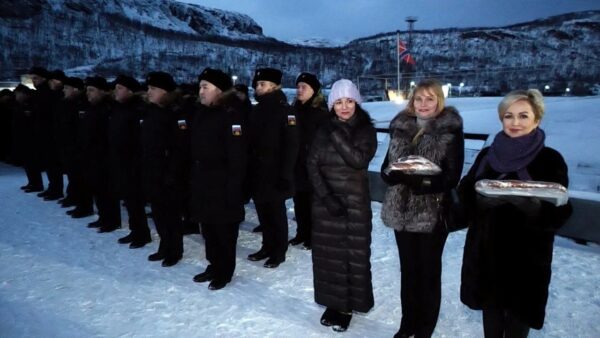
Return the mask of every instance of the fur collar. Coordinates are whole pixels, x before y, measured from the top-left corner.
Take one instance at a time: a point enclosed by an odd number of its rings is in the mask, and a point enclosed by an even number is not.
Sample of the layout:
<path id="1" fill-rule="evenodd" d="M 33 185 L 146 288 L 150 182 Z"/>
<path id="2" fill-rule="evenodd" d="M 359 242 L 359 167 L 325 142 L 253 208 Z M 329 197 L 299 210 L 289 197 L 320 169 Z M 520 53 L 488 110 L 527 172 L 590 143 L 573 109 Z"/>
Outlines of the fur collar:
<path id="1" fill-rule="evenodd" d="M 429 123 L 427 125 L 425 129 L 425 134 L 436 133 L 434 134 L 452 133 L 461 129 L 462 127 L 462 119 L 457 109 L 451 106 L 447 106 L 442 110 L 438 116 Z M 406 137 L 412 137 L 418 129 L 417 118 L 409 115 L 407 110 L 403 110 L 390 122 L 390 133 L 396 133 L 398 132 Z"/>

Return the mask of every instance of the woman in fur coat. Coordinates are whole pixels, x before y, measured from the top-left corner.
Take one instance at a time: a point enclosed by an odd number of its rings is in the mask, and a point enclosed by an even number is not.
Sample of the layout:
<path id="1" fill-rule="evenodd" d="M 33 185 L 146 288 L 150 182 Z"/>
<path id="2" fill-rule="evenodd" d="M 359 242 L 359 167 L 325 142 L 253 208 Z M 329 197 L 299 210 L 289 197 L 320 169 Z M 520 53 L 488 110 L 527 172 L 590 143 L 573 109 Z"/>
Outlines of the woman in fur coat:
<path id="1" fill-rule="evenodd" d="M 468 173 L 461 182 L 459 192 L 469 216 L 469 226 L 464 251 L 461 288 L 461 301 L 472 309 L 483 310 L 483 327 L 485 337 L 527 337 L 530 328 L 541 329 L 543 325 L 550 281 L 554 234 L 572 213 L 570 204 L 558 206 L 534 197 L 512 197 L 492 198 L 477 194 L 474 187 L 476 182 L 482 179 L 517 180 L 528 180 L 554 182 L 568 187 L 568 176 L 566 163 L 557 151 L 544 145 L 545 134 L 539 127 L 544 111 L 544 105 L 541 93 L 534 89 L 510 92 L 499 104 L 498 111 L 503 130 L 497 134 L 491 146 L 482 150 Z"/>
<path id="2" fill-rule="evenodd" d="M 318 304 L 328 307 L 321 318 L 321 325 L 332 326 L 335 331 L 346 331 L 352 317 L 352 311 L 367 312 L 373 307 L 374 303 L 371 279 L 370 251 L 372 224 L 372 215 L 367 172 L 369 163 L 375 153 L 377 145 L 376 131 L 367 112 L 360 107 L 361 98 L 357 88 L 351 81 L 343 79 L 334 83 L 328 99 L 328 107 L 332 115 L 317 132 L 307 159 L 308 174 L 313 190 L 312 213 L 313 227 L 312 231 L 313 265 L 315 300 Z"/>
<path id="3" fill-rule="evenodd" d="M 401 293 L 402 315 L 400 328 L 395 337 L 430 337 L 434 332 L 439 312 L 441 297 L 441 274 L 442 254 L 447 236 L 447 232 L 444 225 L 445 213 L 442 206 L 451 189 L 457 185 L 462 172 L 464 153 L 463 124 L 458 111 L 452 107 L 445 107 L 444 95 L 440 83 L 435 80 L 424 80 L 416 86 L 405 110 L 401 111 L 390 123 L 390 145 L 382 167 L 381 177 L 389 185 L 384 198 L 381 214 L 384 224 L 394 230 L 401 265 Z M 389 164 L 407 155 L 416 155 L 424 157 L 441 168 L 441 173 L 434 175 L 426 175 L 404 174 L 399 171 L 385 171 Z"/>

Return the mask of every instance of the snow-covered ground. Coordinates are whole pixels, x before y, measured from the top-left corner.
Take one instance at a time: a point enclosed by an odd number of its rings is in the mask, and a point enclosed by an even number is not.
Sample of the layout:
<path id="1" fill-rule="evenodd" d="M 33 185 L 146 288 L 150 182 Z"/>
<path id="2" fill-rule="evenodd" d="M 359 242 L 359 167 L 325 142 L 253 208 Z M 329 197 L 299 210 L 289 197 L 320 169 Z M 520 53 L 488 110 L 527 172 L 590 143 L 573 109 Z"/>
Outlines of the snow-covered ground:
<path id="1" fill-rule="evenodd" d="M 158 238 L 153 229 L 154 241 L 144 248 L 133 250 L 115 241 L 127 233 L 124 213 L 124 229 L 100 235 L 85 226 L 95 217 L 77 220 L 69 218 L 56 203 L 43 201 L 34 195 L 22 193 L 19 188 L 26 180 L 22 170 L 0 163 L 0 337 L 335 337 L 340 335 L 318 323 L 324 309 L 313 302 L 312 268 L 310 252 L 293 247 L 288 251 L 286 262 L 276 269 L 265 269 L 260 262 L 250 262 L 245 257 L 260 248 L 261 236 L 250 231 L 258 223 L 252 204 L 247 207 L 247 219 L 241 226 L 234 280 L 223 290 L 209 291 L 207 285 L 192 282 L 192 277 L 206 268 L 202 235 L 189 235 L 184 238 L 185 253 L 182 261 L 174 267 L 164 268 L 145 259 L 158 248 Z M 557 236 L 546 322 L 542 331 L 531 331 L 530 337 L 600 337 L 600 290 L 600 249 L 599 245 L 581 246 Z M 548 144 L 560 150 L 569 163 L 572 183 L 582 194 L 598 201 L 597 186 L 600 174 L 600 155 L 596 150 L 600 144 L 600 133 L 594 132 L 600 124 L 600 98 L 548 98 L 548 112 L 543 124 L 548 136 Z M 379 215 L 380 203 L 373 203 L 373 222 L 372 265 L 375 306 L 367 315 L 355 315 L 345 337 L 391 337 L 399 327 L 400 313 L 398 255 L 392 231 L 382 225 Z M 442 306 L 435 337 L 482 337 L 481 314 L 466 307 L 459 300 L 460 272 L 465 230 L 449 235 L 444 253 Z M 449 99 L 464 115 L 466 132 L 494 134 L 500 127 L 495 110 L 499 98 Z M 402 106 L 391 103 L 369 103 L 364 106 L 384 127 Z M 295 234 L 295 222 L 290 208 L 290 238 Z M 379 159 L 388 147 L 382 135 Z"/>

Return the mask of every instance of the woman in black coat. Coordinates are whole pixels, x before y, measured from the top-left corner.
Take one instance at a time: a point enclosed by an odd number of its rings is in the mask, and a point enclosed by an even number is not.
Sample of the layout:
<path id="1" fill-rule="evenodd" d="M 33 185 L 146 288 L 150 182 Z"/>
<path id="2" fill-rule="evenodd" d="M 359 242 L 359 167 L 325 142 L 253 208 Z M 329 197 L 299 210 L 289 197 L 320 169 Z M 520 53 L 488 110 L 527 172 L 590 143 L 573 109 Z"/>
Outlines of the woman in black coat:
<path id="1" fill-rule="evenodd" d="M 459 191 L 469 213 L 470 223 L 465 245 L 462 270 L 461 301 L 471 308 L 483 311 L 484 337 L 527 337 L 530 328 L 541 329 L 543 325 L 550 281 L 554 233 L 571 214 L 571 204 L 557 206 L 534 197 L 513 197 L 491 198 L 476 193 L 474 186 L 481 179 L 552 181 L 568 187 L 568 176 L 566 163 L 557 151 L 544 145 L 545 134 L 539 127 L 544 111 L 543 97 L 539 91 L 531 89 L 511 92 L 500 103 L 497 110 L 504 130 L 497 134 L 491 146 L 482 150 L 468 173 L 461 182 Z"/>
<path id="2" fill-rule="evenodd" d="M 253 83 L 255 87 L 257 103 L 248 117 L 249 143 L 249 153 L 248 169 L 250 193 L 255 205 L 260 224 L 263 226 L 263 242 L 260 250 L 248 256 L 248 260 L 255 261 L 267 259 L 263 267 L 276 268 L 284 261 L 288 245 L 288 224 L 285 201 L 294 195 L 294 168 L 298 150 L 298 142 L 296 124 L 296 118 L 287 102 L 287 98 L 281 89 L 282 72 L 272 68 L 256 69 Z"/>
<path id="3" fill-rule="evenodd" d="M 200 103 L 192 119 L 190 130 L 191 148 L 191 185 L 190 212 L 192 221 L 201 223 L 205 244 L 206 259 L 210 262 L 205 271 L 193 277 L 195 282 L 210 282 L 209 290 L 217 290 L 223 288 L 231 281 L 235 268 L 237 240 L 240 222 L 245 219 L 243 182 L 245 178 L 247 157 L 246 142 L 246 129 L 242 121 L 243 103 L 232 88 L 231 77 L 221 70 L 206 68 L 199 77 L 200 86 L 199 93 Z"/>
<path id="4" fill-rule="evenodd" d="M 295 183 L 294 208 L 297 227 L 296 236 L 288 242 L 292 245 L 297 245 L 303 243 L 303 249 L 311 249 L 311 231 L 312 227 L 311 212 L 311 199 L 312 191 L 307 172 L 306 161 L 311 145 L 318 129 L 327 119 L 329 115 L 327 110 L 327 106 L 324 98 L 320 91 L 321 85 L 315 75 L 308 73 L 301 73 L 296 80 L 297 92 L 296 100 L 293 106 L 296 118 L 299 137 L 299 149 L 295 169 Z"/>
<path id="5" fill-rule="evenodd" d="M 361 98 L 357 88 L 351 81 L 343 79 L 334 83 L 327 102 L 332 116 L 317 133 L 307 160 L 308 173 L 314 192 L 312 210 L 313 227 L 312 232 L 312 252 L 315 296 L 315 301 L 327 308 L 321 319 L 321 323 L 326 326 L 332 326 L 335 331 L 346 331 L 352 316 L 352 311 L 367 312 L 373 307 L 374 303 L 371 280 L 370 249 L 372 225 L 372 214 L 367 173 L 369 163 L 375 153 L 377 146 L 376 131 L 367 112 L 360 107 Z"/>

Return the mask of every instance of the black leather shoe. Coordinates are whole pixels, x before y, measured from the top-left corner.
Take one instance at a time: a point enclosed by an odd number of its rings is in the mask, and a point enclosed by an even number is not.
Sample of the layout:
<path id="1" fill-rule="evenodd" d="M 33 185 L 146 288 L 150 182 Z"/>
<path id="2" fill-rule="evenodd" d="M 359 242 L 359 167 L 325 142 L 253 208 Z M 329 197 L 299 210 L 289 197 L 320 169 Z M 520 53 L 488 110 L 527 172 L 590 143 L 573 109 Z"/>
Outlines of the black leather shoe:
<path id="1" fill-rule="evenodd" d="M 51 194 L 51 191 L 47 190 L 45 190 L 37 194 L 38 197 L 42 197 L 42 198 L 47 196 L 47 195 Z"/>
<path id="2" fill-rule="evenodd" d="M 88 223 L 87 227 L 90 228 L 98 228 L 102 227 L 102 224 L 100 220 L 98 218 L 98 220 Z"/>
<path id="3" fill-rule="evenodd" d="M 31 188 L 33 187 L 29 184 L 25 185 L 20 187 L 21 190 L 26 190 Z"/>
<path id="4" fill-rule="evenodd" d="M 203 283 L 208 281 L 212 281 L 214 278 L 214 273 L 208 269 L 203 272 L 194 276 L 193 281 L 199 283 Z"/>
<path id="5" fill-rule="evenodd" d="M 257 232 L 261 232 L 263 231 L 263 227 L 260 223 L 259 225 L 254 228 L 253 228 L 252 232 L 257 233 Z"/>
<path id="6" fill-rule="evenodd" d="M 106 226 L 102 225 L 97 231 L 99 233 L 106 233 L 114 231 L 121 228 L 121 226 L 120 225 L 110 226 Z"/>
<path id="7" fill-rule="evenodd" d="M 215 279 L 211 281 L 208 287 L 209 290 L 218 290 L 223 288 L 229 283 L 221 279 Z"/>
<path id="8" fill-rule="evenodd" d="M 176 265 L 181 259 L 183 257 L 179 256 L 174 256 L 176 257 L 167 257 L 163 260 L 162 265 L 164 267 L 168 267 Z"/>
<path id="9" fill-rule="evenodd" d="M 70 213 L 71 217 L 76 219 L 81 218 L 92 216 L 95 213 L 91 210 L 87 210 L 75 209 Z"/>
<path id="10" fill-rule="evenodd" d="M 282 260 L 273 258 L 269 258 L 264 264 L 264 267 L 269 268 L 277 268 L 281 263 L 285 261 L 286 260 Z"/>
<path id="11" fill-rule="evenodd" d="M 287 242 L 290 244 L 290 245 L 295 246 L 304 242 L 305 241 L 297 236 Z"/>
<path id="12" fill-rule="evenodd" d="M 75 201 L 72 200 L 67 198 L 63 198 L 62 201 L 64 202 L 60 203 L 62 208 L 66 208 L 74 206 L 76 206 L 76 205 Z"/>
<path id="13" fill-rule="evenodd" d="M 260 250 L 252 254 L 248 255 L 248 260 L 253 261 L 259 261 L 265 259 L 269 257 L 269 254 L 264 249 L 260 249 Z"/>
<path id="14" fill-rule="evenodd" d="M 139 240 L 134 240 L 130 243 L 129 248 L 131 249 L 135 249 L 143 247 L 147 244 L 151 242 L 151 238 L 147 238 L 149 239 Z"/>
<path id="15" fill-rule="evenodd" d="M 118 243 L 123 244 L 132 243 L 134 239 L 134 237 L 132 233 L 129 233 L 129 234 L 125 236 L 118 239 Z"/>
<path id="16" fill-rule="evenodd" d="M 53 201 L 58 200 L 64 197 L 65 196 L 61 193 L 50 193 L 52 194 L 47 194 L 43 199 L 46 201 Z"/>
<path id="17" fill-rule="evenodd" d="M 39 192 L 43 191 L 43 187 L 31 187 L 29 188 L 24 190 L 26 193 Z"/>
<path id="18" fill-rule="evenodd" d="M 305 241 L 302 247 L 301 248 L 305 250 L 311 250 L 312 248 L 311 242 L 309 241 Z"/>
<path id="19" fill-rule="evenodd" d="M 162 260 L 166 257 L 165 256 L 164 254 L 160 252 L 156 252 L 148 256 L 148 260 L 151 261 L 157 261 Z"/>

